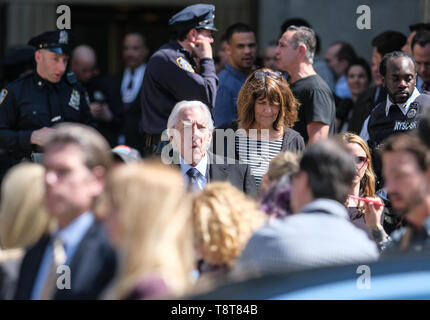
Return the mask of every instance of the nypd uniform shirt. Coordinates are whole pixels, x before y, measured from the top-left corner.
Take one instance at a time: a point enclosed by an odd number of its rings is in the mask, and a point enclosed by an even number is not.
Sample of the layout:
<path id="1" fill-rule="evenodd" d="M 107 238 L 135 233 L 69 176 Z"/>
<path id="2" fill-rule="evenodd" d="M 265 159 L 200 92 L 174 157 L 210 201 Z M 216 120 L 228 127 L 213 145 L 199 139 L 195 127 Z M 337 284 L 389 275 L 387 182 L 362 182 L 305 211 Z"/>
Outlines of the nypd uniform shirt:
<path id="1" fill-rule="evenodd" d="M 10 84 L 0 92 L 0 148 L 5 149 L 18 161 L 25 157 L 30 157 L 32 151 L 36 151 L 40 152 L 39 147 L 31 144 L 30 140 L 33 131 L 46 127 L 50 127 L 62 122 L 77 122 L 89 125 L 94 125 L 93 119 L 89 109 L 87 95 L 80 85 L 71 77 L 66 80 L 64 78 L 57 83 L 53 84 L 41 78 L 37 73 L 33 73 L 17 80 Z"/>
<path id="2" fill-rule="evenodd" d="M 198 100 L 204 103 L 210 108 L 214 106 L 218 82 L 213 59 L 206 58 L 200 59 L 200 72 L 196 73 L 193 60 L 188 52 L 176 41 L 171 41 L 160 48 L 150 59 L 147 66 L 143 83 L 142 96 L 142 127 L 144 132 L 148 134 L 160 134 L 167 128 L 167 120 L 171 111 L 176 103 L 183 100 Z"/>
<path id="3" fill-rule="evenodd" d="M 417 124 L 417 120 L 415 117 L 421 108 L 419 104 L 414 102 L 416 98 L 420 95 L 417 89 L 415 88 L 412 94 L 406 102 L 401 105 L 392 103 L 387 94 L 387 100 L 379 104 L 374 108 L 369 116 L 364 123 L 360 135 L 365 141 L 372 140 L 375 146 L 390 135 L 395 132 L 409 131 L 415 128 Z"/>

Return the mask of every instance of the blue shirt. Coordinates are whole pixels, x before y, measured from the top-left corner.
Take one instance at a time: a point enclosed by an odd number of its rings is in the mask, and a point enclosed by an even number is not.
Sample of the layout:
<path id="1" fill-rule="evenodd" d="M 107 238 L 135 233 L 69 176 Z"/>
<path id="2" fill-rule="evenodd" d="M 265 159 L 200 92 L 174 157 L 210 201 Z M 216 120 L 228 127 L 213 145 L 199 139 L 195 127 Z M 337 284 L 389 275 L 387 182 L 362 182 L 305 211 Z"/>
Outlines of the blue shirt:
<path id="1" fill-rule="evenodd" d="M 53 258 L 53 251 L 52 240 L 58 237 L 63 241 L 67 259 L 65 264 L 69 265 L 78 246 L 85 235 L 95 220 L 95 216 L 90 212 L 85 212 L 64 228 L 56 232 L 52 235 L 51 240 L 46 249 L 39 268 L 31 296 L 32 300 L 40 299 L 45 282 L 46 282 Z"/>
<path id="2" fill-rule="evenodd" d="M 345 75 L 343 76 L 337 80 L 335 87 L 335 93 L 339 98 L 344 99 L 348 98 L 351 99 L 352 97 L 352 95 L 348 85 L 346 76 Z"/>
<path id="3" fill-rule="evenodd" d="M 194 168 L 197 169 L 200 174 L 196 177 L 199 189 L 201 190 L 205 187 L 208 182 L 206 177 L 208 166 L 208 159 L 206 154 Z M 188 175 L 187 176 L 187 172 L 190 168 L 194 167 L 187 163 L 186 163 L 182 156 L 180 158 L 180 167 L 181 171 L 185 178 L 185 187 L 187 187 L 190 181 L 190 179 Z"/>
<path id="4" fill-rule="evenodd" d="M 224 69 L 218 74 L 219 82 L 215 104 L 213 111 L 215 125 L 218 126 L 231 123 L 237 119 L 237 108 L 236 103 L 238 94 L 243 84 L 246 80 L 247 76 L 226 62 Z"/>
<path id="5" fill-rule="evenodd" d="M 324 80 L 332 91 L 334 92 L 335 90 L 335 78 L 333 72 L 323 58 L 318 56 L 315 56 L 313 66 L 316 73 L 320 75 L 320 77 L 324 79 Z"/>

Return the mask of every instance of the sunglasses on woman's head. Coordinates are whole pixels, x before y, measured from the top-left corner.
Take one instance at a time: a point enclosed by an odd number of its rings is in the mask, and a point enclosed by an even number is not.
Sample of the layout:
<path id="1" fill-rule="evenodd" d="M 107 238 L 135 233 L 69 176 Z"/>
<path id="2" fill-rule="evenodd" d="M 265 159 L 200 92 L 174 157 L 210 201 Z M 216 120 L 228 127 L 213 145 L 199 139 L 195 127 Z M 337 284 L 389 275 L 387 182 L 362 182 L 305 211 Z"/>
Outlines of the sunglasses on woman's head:
<path id="1" fill-rule="evenodd" d="M 278 78 L 279 80 L 282 76 L 282 74 L 281 72 L 271 71 L 258 71 L 254 73 L 254 77 L 257 79 L 263 79 L 267 76 L 268 76 L 277 80 Z"/>

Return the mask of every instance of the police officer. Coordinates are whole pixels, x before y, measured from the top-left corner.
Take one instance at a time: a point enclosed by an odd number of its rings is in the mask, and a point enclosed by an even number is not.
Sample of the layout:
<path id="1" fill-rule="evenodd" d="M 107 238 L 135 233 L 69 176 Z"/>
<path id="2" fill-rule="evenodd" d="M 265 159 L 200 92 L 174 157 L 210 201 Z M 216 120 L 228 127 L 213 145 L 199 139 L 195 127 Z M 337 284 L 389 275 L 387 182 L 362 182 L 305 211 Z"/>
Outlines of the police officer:
<path id="1" fill-rule="evenodd" d="M 86 94 L 73 75 L 67 73 L 67 77 L 63 78 L 66 68 L 71 48 L 71 32 L 67 30 L 47 31 L 31 39 L 28 44 L 35 47 L 36 72 L 18 79 L 10 84 L 0 92 L 0 148 L 6 149 L 16 163 L 24 158 L 36 160 L 35 156 L 40 154 L 46 137 L 53 131 L 52 126 L 62 122 L 78 122 L 89 125 L 94 124 L 88 105 Z"/>
<path id="2" fill-rule="evenodd" d="M 378 104 L 372 111 L 369 117 L 365 121 L 360 135 L 368 144 L 372 151 L 372 157 L 374 161 L 374 168 L 379 179 L 378 188 L 382 187 L 380 160 L 378 154 L 374 151 L 380 148 L 380 144 L 391 135 L 396 133 L 409 131 L 416 128 L 418 123 L 418 115 L 421 111 L 422 107 L 420 103 L 416 100 L 420 95 L 416 87 L 415 88 L 417 74 L 415 60 L 409 55 L 400 51 L 396 51 L 385 55 L 380 65 L 380 72 L 383 77 L 383 84 L 387 91 L 388 95 L 385 101 Z"/>
<path id="3" fill-rule="evenodd" d="M 199 100 L 212 108 L 214 105 L 218 82 L 216 74 L 211 45 L 213 41 L 212 32 L 217 31 L 214 25 L 214 5 L 196 4 L 185 8 L 170 19 L 168 24 L 174 29 L 174 39 L 160 48 L 150 59 L 148 63 L 143 83 L 141 103 L 142 103 L 142 127 L 144 132 L 145 156 L 154 153 L 159 145 L 161 133 L 167 128 L 167 120 L 171 111 L 176 103 L 183 100 Z"/>

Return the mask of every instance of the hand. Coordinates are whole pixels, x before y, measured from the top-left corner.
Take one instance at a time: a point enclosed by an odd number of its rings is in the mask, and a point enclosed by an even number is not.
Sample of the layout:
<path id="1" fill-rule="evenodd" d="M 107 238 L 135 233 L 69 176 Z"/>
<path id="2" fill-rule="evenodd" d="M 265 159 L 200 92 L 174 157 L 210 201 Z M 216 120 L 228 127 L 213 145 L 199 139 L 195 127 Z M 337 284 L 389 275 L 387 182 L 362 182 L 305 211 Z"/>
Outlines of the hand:
<path id="1" fill-rule="evenodd" d="M 381 217 L 383 212 L 384 206 L 369 202 L 364 202 L 364 206 L 365 210 L 364 212 L 365 216 L 365 222 L 369 229 L 383 229 L 382 225 L 381 224 Z M 382 199 L 378 197 L 366 197 L 366 199 L 373 200 L 383 203 Z"/>
<path id="2" fill-rule="evenodd" d="M 41 128 L 32 132 L 30 140 L 31 144 L 40 145 L 38 146 L 43 146 L 48 137 L 56 130 L 51 128 L 45 127 Z"/>
<path id="3" fill-rule="evenodd" d="M 195 43 L 191 43 L 191 47 L 194 55 L 199 59 L 205 58 L 209 58 L 212 59 L 213 57 L 212 48 L 211 44 L 208 40 L 199 38 L 196 39 Z"/>
<path id="4" fill-rule="evenodd" d="M 94 118 L 105 121 L 107 122 L 111 120 L 113 116 L 107 104 L 105 103 L 101 104 L 98 102 L 94 102 L 89 105 L 90 109 L 91 112 Z"/>

